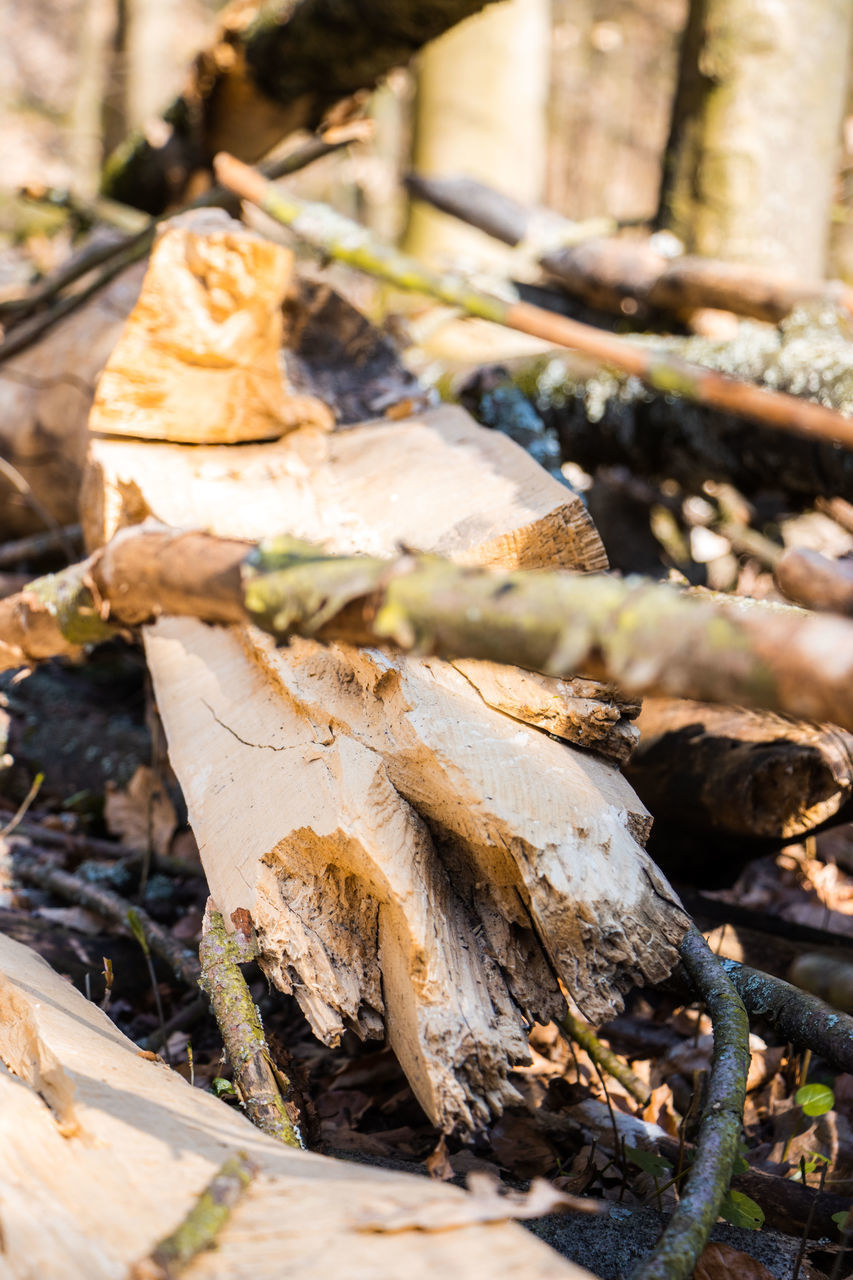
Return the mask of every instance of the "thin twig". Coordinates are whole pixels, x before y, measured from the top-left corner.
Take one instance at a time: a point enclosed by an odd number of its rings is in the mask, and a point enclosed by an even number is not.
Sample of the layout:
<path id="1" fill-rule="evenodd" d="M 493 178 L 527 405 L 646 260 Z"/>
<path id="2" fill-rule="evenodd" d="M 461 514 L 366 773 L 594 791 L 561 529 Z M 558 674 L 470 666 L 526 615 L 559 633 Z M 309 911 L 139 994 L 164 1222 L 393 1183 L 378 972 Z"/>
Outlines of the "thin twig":
<path id="1" fill-rule="evenodd" d="M 54 528 L 49 531 L 20 538 L 0 545 L 0 569 L 4 569 L 27 559 L 37 559 L 61 546 L 68 556 L 70 562 L 77 558 L 75 549 L 82 541 L 82 526 L 77 524 Z"/>
<path id="2" fill-rule="evenodd" d="M 804 1258 L 807 1245 L 814 1219 L 818 1199 L 817 1195 L 812 1202 L 809 1213 L 802 1235 L 793 1273 L 792 1280 L 798 1280 Z M 818 1196 L 823 1192 L 828 1166 L 825 1162 L 821 1167 L 819 1178 Z M 801 1176 L 804 1187 L 806 1184 L 805 1157 L 801 1157 Z"/>
<path id="3" fill-rule="evenodd" d="M 567 1011 L 559 1025 L 569 1038 L 583 1048 L 595 1065 L 621 1084 L 640 1104 L 645 1105 L 650 1098 L 650 1091 L 647 1085 L 631 1070 L 630 1066 L 599 1039 L 588 1025 Z"/>
<path id="4" fill-rule="evenodd" d="M 46 312 L 33 318 L 29 324 L 19 322 L 12 333 L 0 344 L 0 364 L 25 350 L 59 321 L 75 311 L 128 267 L 145 256 L 149 251 L 160 223 L 187 211 L 210 207 L 230 207 L 234 202 L 234 194 L 222 185 L 216 185 L 183 207 L 169 211 L 151 220 L 147 226 L 112 245 L 100 247 L 88 257 L 82 257 L 73 265 L 69 264 L 25 299 L 14 300 L 19 311 L 28 313 L 44 303 L 58 299 Z M 354 123 L 348 128 L 342 128 L 311 139 L 295 151 L 262 167 L 267 179 L 273 180 L 295 173 L 313 162 L 350 144 L 359 134 Z M 90 283 L 77 291 L 59 296 L 61 292 L 99 266 L 103 267 Z"/>
<path id="5" fill-rule="evenodd" d="M 42 772 L 37 772 L 26 796 L 14 814 L 0 829 L 0 839 L 13 833 L 18 827 L 37 796 L 45 777 Z"/>
<path id="6" fill-rule="evenodd" d="M 16 491 L 20 494 L 39 517 L 47 528 L 55 534 L 65 549 L 70 563 L 75 559 L 76 551 L 71 541 L 64 536 L 62 528 L 51 512 L 43 504 L 33 490 L 29 483 L 19 470 L 6 459 L 0 456 L 0 472 Z M 0 356 L 4 348 L 0 347 Z"/>
<path id="7" fill-rule="evenodd" d="M 292 1099 L 282 1094 L 282 1084 L 287 1096 L 290 1092 L 289 1083 L 273 1065 L 258 1011 L 239 966 L 257 958 L 251 927 L 235 929 L 235 933 L 228 934 L 221 914 L 210 901 L 205 914 L 205 924 L 199 953 L 201 965 L 200 985 L 210 1000 L 234 1074 L 234 1079 L 250 1120 L 265 1132 L 289 1146 L 299 1147 L 303 1145 Z"/>
<path id="8" fill-rule="evenodd" d="M 692 1163 L 681 1199 L 652 1255 L 636 1271 L 632 1280 L 683 1280 L 690 1275 L 708 1239 L 729 1186 L 741 1134 L 749 1058 L 748 1040 L 749 1028 L 743 1004 L 719 961 L 715 958 L 697 929 L 692 925 L 680 946 L 681 957 L 697 993 L 708 1006 L 714 1029 L 714 1048 L 708 1087 L 708 1096 Z"/>
<path id="9" fill-rule="evenodd" d="M 44 862 L 33 862 L 19 857 L 15 861 L 15 877 L 22 882 L 40 887 L 65 899 L 90 909 L 124 929 L 132 931 L 131 919 L 138 925 L 152 951 L 163 959 L 181 981 L 191 988 L 196 987 L 200 972 L 198 960 L 192 951 L 182 946 L 144 911 L 111 890 Z"/>

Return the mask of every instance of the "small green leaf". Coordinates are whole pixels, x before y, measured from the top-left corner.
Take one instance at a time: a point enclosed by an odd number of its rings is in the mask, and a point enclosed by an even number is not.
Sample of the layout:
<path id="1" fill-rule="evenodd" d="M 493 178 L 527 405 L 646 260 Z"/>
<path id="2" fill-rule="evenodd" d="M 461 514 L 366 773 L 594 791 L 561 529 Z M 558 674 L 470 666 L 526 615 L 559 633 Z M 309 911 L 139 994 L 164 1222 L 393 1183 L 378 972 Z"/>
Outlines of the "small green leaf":
<path id="1" fill-rule="evenodd" d="M 835 1101 L 833 1090 L 828 1086 L 816 1083 L 804 1085 L 798 1089 L 795 1095 L 795 1102 L 802 1108 L 805 1115 L 813 1117 L 822 1115 L 833 1109 Z"/>
<path id="2" fill-rule="evenodd" d="M 211 1090 L 216 1096 L 221 1098 L 236 1097 L 236 1090 L 234 1084 L 223 1077 L 214 1077 L 211 1082 Z"/>
<path id="3" fill-rule="evenodd" d="M 666 1160 L 656 1153 L 641 1149 L 625 1146 L 624 1151 L 626 1158 L 641 1170 L 656 1177 L 662 1177 L 671 1174 L 673 1166 Z"/>
<path id="4" fill-rule="evenodd" d="M 721 1216 L 732 1225 L 748 1229 L 759 1230 L 764 1222 L 764 1212 L 756 1202 L 746 1195 L 736 1190 L 729 1190 L 720 1209 Z"/>
<path id="5" fill-rule="evenodd" d="M 732 1171 L 734 1175 L 744 1173 L 749 1171 L 751 1167 L 742 1154 L 738 1153 L 735 1158 Z"/>
<path id="6" fill-rule="evenodd" d="M 127 912 L 126 918 L 128 924 L 135 939 L 138 943 L 147 957 L 149 954 L 149 945 L 139 913 L 135 908 L 131 907 Z"/>
<path id="7" fill-rule="evenodd" d="M 842 1211 L 832 1215 L 832 1220 L 838 1227 L 843 1233 L 850 1223 L 851 1216 L 850 1211 Z"/>
<path id="8" fill-rule="evenodd" d="M 809 1152 L 807 1158 L 803 1155 L 796 1170 L 790 1174 L 788 1180 L 796 1182 L 802 1182 L 805 1176 L 812 1174 L 823 1164 L 829 1165 L 830 1161 L 828 1157 L 819 1152 Z"/>

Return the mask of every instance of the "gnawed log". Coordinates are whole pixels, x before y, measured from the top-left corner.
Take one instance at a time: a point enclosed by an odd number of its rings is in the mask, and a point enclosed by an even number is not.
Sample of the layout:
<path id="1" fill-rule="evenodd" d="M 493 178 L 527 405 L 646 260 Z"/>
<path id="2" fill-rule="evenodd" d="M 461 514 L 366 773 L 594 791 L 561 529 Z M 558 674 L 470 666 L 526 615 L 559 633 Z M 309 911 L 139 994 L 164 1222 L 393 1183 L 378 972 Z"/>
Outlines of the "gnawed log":
<path id="1" fill-rule="evenodd" d="M 259 1132 L 243 1116 L 141 1054 L 96 1005 L 85 999 L 30 950 L 0 935 L 0 1125 L 4 1154 L 0 1191 L 4 1277 L 61 1276 L 70 1280 L 113 1280 L 150 1256 L 158 1243 L 178 1227 L 227 1158 L 243 1153 L 256 1172 L 211 1248 L 196 1256 L 187 1273 L 197 1280 L 278 1280 L 286 1257 L 288 1275 L 300 1280 L 371 1274 L 381 1280 L 432 1280 L 452 1273 L 490 1280 L 524 1275 L 532 1280 L 583 1280 L 589 1273 L 562 1259 L 524 1229 L 510 1223 L 471 1224 L 444 1231 L 366 1234 L 358 1225 L 386 1209 L 417 1211 L 428 1205 L 440 1223 L 443 1205 L 450 1220 L 467 1204 L 465 1194 L 449 1185 L 294 1150 Z"/>
<path id="2" fill-rule="evenodd" d="M 635 722 L 641 703 L 630 699 L 615 688 L 609 689 L 598 682 L 579 678 L 561 680 L 519 668 L 461 658 L 452 664 L 475 686 L 488 705 L 523 722 L 531 724 L 555 736 L 597 752 L 621 764 L 628 760 L 639 738 L 639 730 Z"/>
<path id="3" fill-rule="evenodd" d="M 227 921 L 237 908 L 251 912 L 266 970 L 283 989 L 294 991 L 319 1035 L 333 1043 L 347 1026 L 366 1036 L 387 1034 L 427 1113 L 444 1128 L 476 1129 L 513 1099 L 507 1069 L 526 1055 L 525 1023 L 530 1016 L 549 1018 L 562 1006 L 557 974 L 592 1018 L 617 1007 L 628 984 L 659 979 L 671 968 L 687 919 L 638 842 L 648 833 L 647 815 L 615 768 L 490 708 L 466 676 L 444 663 L 302 642 L 279 652 L 253 628 L 214 633 L 194 619 L 167 618 L 145 632 L 147 653 L 170 748 L 219 908 Z M 443 554 L 458 563 L 592 570 L 607 565 L 602 545 L 580 501 L 505 438 L 479 428 L 459 409 L 444 407 L 398 422 L 373 422 L 335 433 L 305 425 L 274 442 L 227 445 L 157 443 L 93 434 L 82 521 L 91 547 L 150 514 L 170 526 L 211 531 L 230 568 L 178 587 L 194 597 L 232 582 L 242 545 L 224 539 L 257 539 L 285 530 L 352 554 L 393 556 L 401 547 Z M 128 326 L 139 342 L 133 363 L 143 365 L 146 344 L 168 344 L 171 325 L 150 276 Z M 125 399 L 136 370 L 118 360 L 101 385 L 92 426 L 110 426 L 101 404 Z M 217 621 L 240 618 L 225 589 Z M 508 670 L 501 675 L 505 693 L 519 676 Z M 145 434 L 158 434 L 155 405 Z M 622 750 L 621 715 L 611 719 Z M 159 435 L 175 435 L 170 415 Z"/>
<path id="4" fill-rule="evenodd" d="M 684 920 L 638 843 L 649 831 L 645 813 L 616 771 L 494 711 L 450 665 L 302 642 L 277 652 L 252 628 L 237 642 L 191 621 L 174 619 L 147 630 L 146 647 L 174 765 L 181 779 L 215 896 L 227 917 L 237 906 L 250 909 L 270 976 L 297 995 L 319 1034 L 332 1043 L 347 1025 L 366 1035 L 388 1034 L 427 1112 L 447 1127 L 477 1125 L 508 1102 L 507 1064 L 525 1054 L 521 1016 L 550 1017 L 562 1004 L 553 974 L 555 967 L 590 1016 L 601 1016 L 632 980 L 651 981 L 665 969 Z M 104 537 L 126 520 L 150 510 L 166 520 L 252 536 L 288 511 L 289 523 L 334 547 L 425 545 L 459 558 L 537 564 L 570 554 L 554 533 L 568 524 L 567 493 L 504 438 L 474 427 L 461 411 L 441 408 L 408 423 L 373 424 L 330 435 L 303 429 L 272 445 L 208 448 L 93 439 L 86 526 L 90 537 Z M 602 555 L 584 518 L 579 541 L 589 564 Z M 377 491 L 399 497 L 373 518 Z M 611 905 L 603 884 L 619 885 Z"/>
<path id="5" fill-rule="evenodd" d="M 406 181 L 411 194 L 511 245 L 531 253 L 546 272 L 570 294 L 591 306 L 639 321 L 664 311 L 684 312 L 698 308 L 717 308 L 776 324 L 798 306 L 834 303 L 853 310 L 853 292 L 840 281 L 801 281 L 776 271 L 691 255 L 664 256 L 651 240 L 610 238 L 591 222 L 576 223 L 548 209 L 530 208 L 508 196 L 470 178 L 440 178 L 410 175 Z"/>
<path id="6" fill-rule="evenodd" d="M 83 508 L 84 535 L 90 548 L 104 543 L 124 524 L 152 515 L 166 524 L 254 540 L 284 531 L 337 551 L 391 556 L 402 546 L 429 550 L 462 563 L 520 567 L 552 566 L 590 571 L 606 568 L 606 553 L 580 498 L 555 481 L 506 437 L 478 427 L 462 409 L 445 405 L 406 420 L 371 423 L 331 434 L 307 427 L 270 444 L 246 444 L 236 451 L 227 446 L 201 445 L 189 450 L 178 445 L 92 438 Z"/>
<path id="7" fill-rule="evenodd" d="M 357 311 L 327 287 L 298 279 L 287 293 L 283 312 L 271 306 L 271 297 L 241 265 L 241 256 L 266 254 L 286 272 L 286 252 L 252 236 L 220 210 L 196 211 L 164 225 L 146 285 L 149 292 L 135 319 L 135 342 L 140 349 L 148 324 L 158 328 L 139 367 L 124 358 L 123 410 L 132 409 L 133 428 L 142 433 L 155 389 L 151 367 L 159 368 L 160 413 L 167 393 L 164 362 L 185 376 L 173 378 L 173 394 L 184 399 L 172 407 L 171 433 L 189 439 L 201 417 L 215 413 L 224 432 L 233 434 L 220 402 L 209 391 L 194 399 L 187 397 L 185 385 L 203 362 L 204 377 L 231 395 L 239 384 L 251 394 L 239 408 L 241 435 L 278 436 L 300 419 L 328 425 L 329 415 L 317 398 L 333 404 L 338 421 L 346 423 L 385 413 L 403 399 L 418 404 L 424 395 L 416 380 L 403 368 L 392 346 Z M 137 303 L 147 267 L 139 263 L 127 270 L 28 350 L 0 364 L 0 455 L 14 465 L 31 487 L 35 500 L 60 524 L 76 522 L 81 478 L 88 439 L 87 424 L 99 375 L 110 361 L 112 387 L 117 387 L 118 359 L 130 340 L 122 328 Z M 0 537 L 12 537 L 44 528 L 39 512 L 0 475 Z M 101 397 L 101 428 L 125 430 L 127 425 Z M 246 313 L 236 317 L 225 301 L 246 304 Z M 266 380 L 257 375 L 259 360 L 267 364 Z M 299 394 L 285 400 L 288 385 Z M 218 244 L 219 264 L 210 261 Z"/>
<path id="8" fill-rule="evenodd" d="M 239 906 L 251 910 L 269 973 L 286 989 L 292 987 L 321 1036 L 333 1042 L 346 1026 L 365 1034 L 388 1033 L 424 1107 L 445 1126 L 478 1124 L 508 1102 L 507 1062 L 526 1053 L 520 1016 L 551 1016 L 561 1005 L 553 965 L 591 1016 L 608 1008 L 631 979 L 653 980 L 684 924 L 635 839 L 648 835 L 647 815 L 611 766 L 580 755 L 488 708 L 465 676 L 446 665 L 302 642 L 278 653 L 256 631 L 244 631 L 241 645 L 194 622 L 173 620 L 149 629 L 145 642 L 175 769 L 181 779 L 216 899 L 227 915 Z M 508 441 L 472 425 L 459 410 L 436 410 L 403 424 L 371 425 L 332 435 L 297 430 L 279 443 L 227 449 L 92 439 L 89 536 L 104 536 L 133 514 L 151 510 L 171 521 L 255 534 L 286 510 L 299 528 L 351 549 L 359 537 L 387 550 L 396 542 L 437 544 L 453 557 L 541 563 L 556 557 L 555 523 L 566 526 L 565 492 Z M 390 489 L 400 497 L 370 523 L 376 495 Z M 617 902 L 608 906 L 601 885 L 610 882 L 617 858 Z M 584 523 L 588 562 L 600 556 Z M 435 905 L 419 917 L 419 892 Z"/>
<path id="9" fill-rule="evenodd" d="M 306 422 L 331 430 L 335 417 L 321 400 L 292 394 L 281 359 L 285 300 L 293 288 L 293 259 L 290 251 L 259 236 L 215 210 L 189 214 L 166 225 L 154 247 L 139 298 L 100 376 L 89 420 L 90 432 L 190 442 L 227 443 L 273 439 Z"/>
<path id="10" fill-rule="evenodd" d="M 853 795 L 853 734 L 773 714 L 672 699 L 646 698 L 637 722 L 641 738 L 625 772 L 654 816 L 675 830 L 706 834 L 712 842 L 722 836 L 787 840 L 803 834 L 837 816 Z"/>

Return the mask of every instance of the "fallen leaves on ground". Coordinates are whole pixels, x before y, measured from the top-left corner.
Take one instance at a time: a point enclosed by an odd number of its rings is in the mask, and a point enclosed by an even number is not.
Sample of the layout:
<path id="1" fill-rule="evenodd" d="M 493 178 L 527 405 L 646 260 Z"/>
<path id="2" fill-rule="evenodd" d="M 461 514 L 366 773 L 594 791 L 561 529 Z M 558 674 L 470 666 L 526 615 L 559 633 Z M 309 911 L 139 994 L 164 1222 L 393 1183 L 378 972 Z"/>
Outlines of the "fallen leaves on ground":
<path id="1" fill-rule="evenodd" d="M 119 837 L 124 845 L 139 850 L 150 849 L 162 857 L 169 852 L 170 843 L 178 825 L 174 807 L 161 781 L 149 766 L 139 766 L 125 789 L 119 789 L 112 784 L 106 786 L 104 817 L 109 831 Z"/>
<path id="2" fill-rule="evenodd" d="M 775 1276 L 758 1260 L 723 1243 L 712 1242 L 708 1244 L 696 1265 L 693 1274 L 693 1280 L 732 1280 L 736 1277 L 740 1280 L 776 1280 Z"/>

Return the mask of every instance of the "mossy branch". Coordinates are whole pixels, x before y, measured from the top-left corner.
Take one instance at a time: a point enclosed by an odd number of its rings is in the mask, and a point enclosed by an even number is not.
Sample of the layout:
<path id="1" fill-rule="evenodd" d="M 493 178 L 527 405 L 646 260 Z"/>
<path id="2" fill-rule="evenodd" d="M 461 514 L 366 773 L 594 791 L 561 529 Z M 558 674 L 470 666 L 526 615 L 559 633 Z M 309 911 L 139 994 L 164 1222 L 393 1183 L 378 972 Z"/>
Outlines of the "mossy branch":
<path id="1" fill-rule="evenodd" d="M 174 1280 L 202 1253 L 215 1247 L 217 1238 L 229 1220 L 232 1210 L 248 1188 L 257 1172 L 247 1156 L 241 1152 L 226 1159 L 175 1231 L 158 1243 L 150 1256 L 132 1267 L 130 1272 L 131 1280 Z"/>
<path id="2" fill-rule="evenodd" d="M 711 599 L 639 578 L 619 579 L 603 574 L 578 575 L 560 571 L 504 571 L 458 566 L 432 556 L 406 554 L 393 560 L 329 555 L 315 546 L 285 536 L 256 545 L 148 524 L 123 531 L 86 562 L 49 577 L 0 602 L 0 669 L 26 665 L 156 620 L 161 615 L 194 616 L 213 624 L 254 623 L 283 643 L 293 634 L 365 645 L 381 645 L 448 658 L 479 658 L 562 677 L 584 675 L 611 683 L 632 694 L 655 694 L 762 708 L 853 730 L 853 621 L 755 601 Z"/>
<path id="3" fill-rule="evenodd" d="M 600 1040 L 586 1023 L 567 1012 L 558 1024 L 568 1037 L 568 1038 L 584 1050 L 592 1061 L 605 1073 L 620 1083 L 637 1102 L 644 1106 L 649 1100 L 651 1090 L 631 1069 L 629 1065 Z"/>
<path id="4" fill-rule="evenodd" d="M 753 969 L 731 960 L 722 960 L 722 965 L 749 1012 L 770 1022 L 785 1040 L 801 1048 L 810 1048 L 839 1072 L 853 1073 L 853 1017 L 834 1009 L 818 997 L 776 977 Z"/>
<path id="5" fill-rule="evenodd" d="M 234 1074 L 234 1080 L 250 1120 L 266 1133 L 287 1145 L 301 1148 L 302 1144 L 293 1101 L 283 1095 L 281 1085 L 289 1093 L 289 1084 L 273 1065 L 258 1011 L 239 966 L 255 958 L 256 952 L 251 938 L 238 929 L 231 933 L 226 932 L 223 916 L 209 903 L 205 918 L 205 926 L 199 952 L 201 967 L 200 985 L 210 1000 Z"/>

